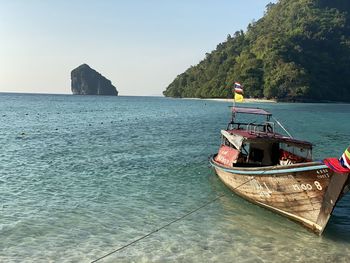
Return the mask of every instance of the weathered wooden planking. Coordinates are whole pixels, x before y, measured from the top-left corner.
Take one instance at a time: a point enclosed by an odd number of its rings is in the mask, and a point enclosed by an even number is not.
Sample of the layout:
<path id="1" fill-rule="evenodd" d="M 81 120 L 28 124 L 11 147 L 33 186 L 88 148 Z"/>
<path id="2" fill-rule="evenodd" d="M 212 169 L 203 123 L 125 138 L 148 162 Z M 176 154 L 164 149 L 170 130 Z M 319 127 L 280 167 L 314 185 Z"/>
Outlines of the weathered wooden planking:
<path id="1" fill-rule="evenodd" d="M 288 217 L 302 224 L 316 233 L 321 234 L 324 229 L 337 202 L 348 177 L 348 174 L 336 174 L 328 168 L 320 167 L 320 163 L 308 163 L 295 165 L 288 167 L 265 167 L 259 170 L 259 168 L 235 168 L 231 171 L 227 168 L 224 169 L 212 159 L 211 162 L 215 168 L 216 173 L 226 186 L 242 197 L 252 202 Z M 254 174 L 258 171 L 268 171 L 268 174 L 249 175 L 249 170 Z M 308 170 L 302 172 L 302 167 L 308 167 Z M 275 170 L 277 174 L 270 173 Z M 240 174 L 241 170 L 245 174 Z M 292 171 L 298 169 L 301 171 Z M 280 172 L 285 170 L 287 172 Z"/>

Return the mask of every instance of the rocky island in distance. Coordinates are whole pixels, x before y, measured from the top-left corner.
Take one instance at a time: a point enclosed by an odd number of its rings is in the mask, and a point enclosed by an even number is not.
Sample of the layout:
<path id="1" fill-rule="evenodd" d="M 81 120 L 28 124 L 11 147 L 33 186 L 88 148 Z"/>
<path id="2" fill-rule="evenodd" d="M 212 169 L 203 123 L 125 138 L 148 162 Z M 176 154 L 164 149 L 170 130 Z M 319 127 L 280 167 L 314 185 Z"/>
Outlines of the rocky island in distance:
<path id="1" fill-rule="evenodd" d="M 103 95 L 118 96 L 118 92 L 115 86 L 112 85 L 111 81 L 106 78 L 86 64 L 82 64 L 76 68 L 71 71 L 71 90 L 74 95 Z"/>

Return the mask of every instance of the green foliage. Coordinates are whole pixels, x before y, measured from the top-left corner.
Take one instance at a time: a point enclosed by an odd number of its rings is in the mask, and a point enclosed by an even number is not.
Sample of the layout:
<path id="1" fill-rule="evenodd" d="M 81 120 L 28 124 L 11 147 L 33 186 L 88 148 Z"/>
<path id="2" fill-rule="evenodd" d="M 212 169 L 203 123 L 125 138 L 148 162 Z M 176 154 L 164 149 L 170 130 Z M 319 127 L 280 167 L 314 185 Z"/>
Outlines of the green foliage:
<path id="1" fill-rule="evenodd" d="M 247 32 L 239 31 L 232 36 L 228 35 L 226 41 L 219 44 L 215 50 L 206 54 L 205 58 L 197 65 L 191 67 L 183 73 L 176 77 L 163 93 L 165 96 L 176 97 L 197 97 L 201 98 L 214 97 L 232 97 L 231 88 L 234 82 L 238 81 L 244 84 L 245 97 L 252 97 L 259 98 L 264 97 L 282 100 L 323 100 L 350 101 L 350 75 L 348 71 L 350 67 L 350 4 L 348 0 L 281 0 L 276 4 L 267 5 L 264 17 L 259 20 L 248 25 Z"/>

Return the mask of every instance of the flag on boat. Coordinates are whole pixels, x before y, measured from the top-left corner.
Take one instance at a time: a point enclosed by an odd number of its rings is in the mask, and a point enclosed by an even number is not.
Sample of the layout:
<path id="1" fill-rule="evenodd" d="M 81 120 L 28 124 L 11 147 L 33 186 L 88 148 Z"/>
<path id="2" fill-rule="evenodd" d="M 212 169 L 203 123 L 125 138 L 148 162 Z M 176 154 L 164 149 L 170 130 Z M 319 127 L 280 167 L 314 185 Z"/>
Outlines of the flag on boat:
<path id="1" fill-rule="evenodd" d="M 348 147 L 340 158 L 339 160 L 343 167 L 346 168 L 350 169 L 350 147 Z"/>
<path id="2" fill-rule="evenodd" d="M 235 82 L 234 85 L 234 98 L 235 102 L 243 102 L 243 87 L 239 82 Z"/>
<path id="3" fill-rule="evenodd" d="M 243 88 L 241 84 L 237 82 L 235 82 L 234 85 L 234 89 L 235 93 L 243 94 Z"/>

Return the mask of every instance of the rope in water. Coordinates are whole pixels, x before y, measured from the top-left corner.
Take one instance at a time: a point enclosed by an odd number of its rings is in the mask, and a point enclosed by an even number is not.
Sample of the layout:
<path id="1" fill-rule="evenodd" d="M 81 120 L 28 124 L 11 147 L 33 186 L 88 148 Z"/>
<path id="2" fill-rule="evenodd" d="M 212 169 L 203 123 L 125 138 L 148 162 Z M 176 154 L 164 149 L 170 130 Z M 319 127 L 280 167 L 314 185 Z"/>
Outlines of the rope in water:
<path id="1" fill-rule="evenodd" d="M 160 227 L 154 230 L 135 240 L 128 243 L 123 246 L 116 249 L 90 262 L 93 263 L 97 262 L 109 256 L 126 248 L 144 239 L 161 230 L 169 226 L 174 223 L 179 221 L 192 214 L 203 208 L 216 201 L 226 195 L 223 194 L 219 196 L 218 196 L 199 207 L 187 213 L 180 217 L 175 219 Z M 234 190 L 242 186 L 252 180 L 254 178 L 250 178 L 250 179 L 243 183 L 233 189 Z"/>

